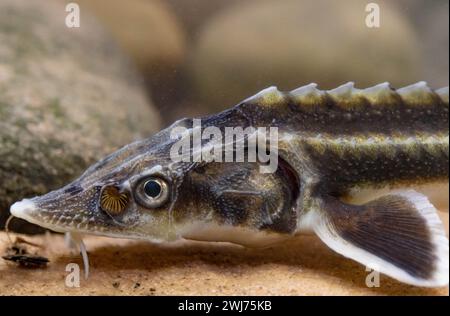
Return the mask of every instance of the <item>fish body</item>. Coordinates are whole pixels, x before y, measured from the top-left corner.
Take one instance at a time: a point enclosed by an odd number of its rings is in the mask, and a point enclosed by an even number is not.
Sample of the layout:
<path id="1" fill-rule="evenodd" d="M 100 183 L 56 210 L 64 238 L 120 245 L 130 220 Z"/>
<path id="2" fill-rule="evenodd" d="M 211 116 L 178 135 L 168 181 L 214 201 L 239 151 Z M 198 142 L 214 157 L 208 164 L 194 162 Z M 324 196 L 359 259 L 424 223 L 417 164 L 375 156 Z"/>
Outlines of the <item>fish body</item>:
<path id="1" fill-rule="evenodd" d="M 332 90 L 320 91 L 314 83 L 286 93 L 273 87 L 266 89 L 226 111 L 197 120 L 182 119 L 148 139 L 128 145 L 89 168 L 81 177 L 65 187 L 42 196 L 18 202 L 10 208 L 13 215 L 56 231 L 93 234 L 158 241 L 185 239 L 232 242 L 249 246 L 263 246 L 275 243 L 300 233 L 315 233 L 334 251 L 406 283 L 421 286 L 442 286 L 448 284 L 448 239 L 434 207 L 425 196 L 408 188 L 416 185 L 448 181 L 449 155 L 448 111 L 449 107 L 448 87 L 433 91 L 423 82 L 396 90 L 385 83 L 365 89 L 356 89 L 351 82 Z M 359 191 L 388 189 L 392 192 L 362 204 L 351 202 Z M 249 158 L 253 149 L 258 152 L 258 159 L 238 159 L 239 149 Z M 266 172 L 272 164 L 274 159 L 277 167 Z M 229 152 L 234 161 L 225 160 Z M 211 151 L 218 155 L 211 160 Z M 236 133 L 226 136 L 231 129 Z"/>

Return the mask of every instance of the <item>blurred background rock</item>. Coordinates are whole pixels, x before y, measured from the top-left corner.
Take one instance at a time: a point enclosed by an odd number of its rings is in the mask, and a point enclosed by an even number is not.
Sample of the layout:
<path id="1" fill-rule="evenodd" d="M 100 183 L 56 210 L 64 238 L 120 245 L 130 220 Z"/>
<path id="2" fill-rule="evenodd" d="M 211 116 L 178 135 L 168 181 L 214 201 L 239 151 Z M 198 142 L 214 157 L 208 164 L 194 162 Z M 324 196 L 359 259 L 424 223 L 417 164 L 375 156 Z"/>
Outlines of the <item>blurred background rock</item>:
<path id="1" fill-rule="evenodd" d="M 166 123 L 183 116 L 189 116 L 210 113 L 226 108 L 270 85 L 276 85 L 282 90 L 288 90 L 315 81 L 324 89 L 329 89 L 348 81 L 354 81 L 358 87 L 365 87 L 385 81 L 390 81 L 395 88 L 425 79 L 433 88 L 448 85 L 448 1 L 405 0 L 377 1 L 381 9 L 381 28 L 368 28 L 365 24 L 366 12 L 365 7 L 369 1 L 353 0 L 338 1 L 324 0 L 284 0 L 280 1 L 264 0 L 130 0 L 125 4 L 119 0 L 81 0 L 81 7 L 95 13 L 133 58 L 147 79 L 147 85 Z"/>
<path id="2" fill-rule="evenodd" d="M 17 70 L 8 68 L 4 53 L 11 54 L 11 38 L 16 38 L 15 45 L 61 47 L 68 46 L 71 50 L 80 51 L 80 60 L 92 67 L 92 72 L 114 72 L 118 84 L 104 89 L 105 98 L 109 98 L 108 88 L 116 98 L 113 103 L 122 105 L 119 111 L 129 111 L 149 123 L 132 124 L 141 132 L 156 129 L 158 124 L 154 123 L 140 106 L 136 108 L 128 100 L 128 92 L 119 97 L 121 85 L 140 89 L 140 85 L 129 80 L 115 65 L 117 59 L 124 59 L 101 49 L 103 41 L 110 38 L 94 28 L 90 30 L 87 16 L 92 14 L 134 63 L 145 80 L 145 89 L 166 125 L 181 117 L 209 114 L 229 107 L 268 86 L 275 85 L 281 90 L 289 90 L 311 82 L 319 83 L 321 89 L 330 89 L 348 81 L 355 81 L 357 87 L 366 87 L 388 80 L 396 88 L 425 79 L 433 89 L 448 85 L 449 77 L 449 5 L 447 0 L 409 0 L 373 1 L 380 5 L 381 28 L 368 28 L 365 23 L 366 15 L 365 6 L 372 1 L 354 0 L 163 0 L 47 0 L 62 3 L 77 2 L 81 10 L 81 33 L 94 40 L 88 44 L 65 40 L 63 35 L 45 38 L 40 42 L 31 42 L 19 32 L 0 30 L 0 59 L 0 83 L 9 82 Z M 30 8 L 25 15 L 14 20 L 18 27 L 29 16 L 43 16 L 56 33 L 65 34 L 64 18 L 67 13 L 61 10 L 57 13 L 45 4 L 33 14 Z M 53 54 L 51 58 L 60 61 L 58 77 L 61 81 L 71 79 L 74 84 L 83 81 L 74 75 L 78 71 L 67 68 L 62 56 Z M 79 102 L 90 92 L 88 87 L 80 88 L 71 94 L 71 102 Z M 56 98 L 65 91 L 56 84 L 51 96 Z M 19 96 L 26 90 L 17 84 L 12 91 Z M 42 75 L 25 77 L 29 81 L 46 80 Z M 106 119 L 117 130 L 124 129 L 118 122 Z M 35 59 L 29 59 L 29 63 L 40 63 L 43 73 L 46 65 Z M 81 135 L 90 131 L 90 126 L 79 129 Z M 90 100 L 94 104 L 100 104 L 102 97 Z M 37 33 L 40 29 L 29 29 L 26 34 Z M 2 19 L 10 15 L 3 8 Z M 153 114 L 156 110 L 149 104 L 148 111 Z M 116 142 L 127 142 L 125 136 Z M 0 4 L 14 1 L 0 0 Z"/>
<path id="3" fill-rule="evenodd" d="M 425 1 L 423 0 L 398 0 L 393 2 L 402 14 L 406 16 L 411 23 L 416 33 L 419 40 L 419 47 L 422 60 L 422 72 L 425 79 L 433 86 L 444 86 L 448 85 L 449 79 L 449 0 L 443 0 Z"/>
<path id="4" fill-rule="evenodd" d="M 159 117 L 144 90 L 144 86 L 133 66 L 99 25 L 86 14 L 83 15 L 83 27 L 76 29 L 66 28 L 64 23 L 66 14 L 63 4 L 47 0 L 0 0 L 0 229 L 9 215 L 9 205 L 22 198 L 42 194 L 59 187 L 78 176 L 92 163 L 125 144 L 152 134 L 159 129 Z M 14 220 L 11 226 L 13 230 L 31 233 L 43 230 L 21 220 Z"/>
<path id="5" fill-rule="evenodd" d="M 277 85 L 281 90 L 290 90 L 313 81 L 323 88 L 331 88 L 350 80 L 363 87 L 376 84 L 382 81 L 389 81 L 395 86 L 406 84 L 420 79 L 420 58 L 417 38 L 407 20 L 386 2 L 381 4 L 381 28 L 369 28 L 365 26 L 365 10 L 366 2 L 358 0 L 334 1 L 311 1 L 285 0 L 283 1 L 254 1 L 231 7 L 222 12 L 207 24 L 201 32 L 191 60 L 190 69 L 194 85 L 200 100 L 218 109 L 224 104 L 230 105 L 271 84 Z"/>
<path id="6" fill-rule="evenodd" d="M 130 55 L 144 76 L 153 99 L 160 104 L 168 104 L 173 98 L 177 91 L 174 87 L 179 78 L 179 72 L 185 60 L 187 52 L 186 34 L 183 26 L 176 16 L 164 1 L 154 0 L 78 0 L 74 1 L 64 0 L 66 3 L 75 2 L 80 6 L 81 15 L 85 12 L 93 13 L 115 38 L 124 51 Z"/>

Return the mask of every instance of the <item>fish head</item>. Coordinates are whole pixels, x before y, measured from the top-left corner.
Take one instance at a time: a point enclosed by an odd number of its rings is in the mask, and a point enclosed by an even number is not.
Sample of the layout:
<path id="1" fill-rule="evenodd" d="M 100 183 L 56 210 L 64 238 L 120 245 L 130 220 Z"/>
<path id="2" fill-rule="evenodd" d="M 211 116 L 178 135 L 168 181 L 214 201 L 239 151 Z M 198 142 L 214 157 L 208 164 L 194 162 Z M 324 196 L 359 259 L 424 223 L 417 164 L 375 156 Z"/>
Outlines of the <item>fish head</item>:
<path id="1" fill-rule="evenodd" d="M 180 127 L 188 123 L 188 119 L 178 121 L 169 127 L 147 139 L 138 141 L 125 146 L 89 167 L 79 178 L 59 189 L 50 192 L 44 195 L 22 200 L 13 204 L 10 210 L 12 215 L 57 232 L 74 232 L 109 236 L 114 237 L 150 239 L 155 241 L 166 240 L 169 230 L 171 209 L 174 204 L 175 187 L 184 173 L 182 169 L 189 167 L 189 163 L 182 162 L 178 163 L 171 160 L 169 154 L 170 147 L 176 139 L 170 139 L 170 132 L 175 127 Z"/>
<path id="2" fill-rule="evenodd" d="M 126 146 L 96 163 L 89 168 L 77 179 L 64 187 L 41 196 L 23 200 L 12 205 L 11 210 L 12 215 L 52 230 L 60 232 L 71 232 L 102 235 L 113 237 L 144 239 L 158 242 L 185 238 L 195 238 L 195 232 L 207 227 L 211 230 L 215 227 L 241 227 L 255 230 L 276 228 L 291 231 L 295 224 L 293 204 L 296 198 L 298 186 L 293 172 L 281 166 L 272 173 L 261 173 L 261 162 L 234 162 L 196 161 L 192 160 L 193 151 L 188 152 L 188 159 L 173 159 L 174 145 L 179 144 L 180 140 L 192 134 L 192 119 L 185 119 L 177 122 L 146 140 L 139 141 Z M 188 133 L 183 136 L 180 130 Z"/>

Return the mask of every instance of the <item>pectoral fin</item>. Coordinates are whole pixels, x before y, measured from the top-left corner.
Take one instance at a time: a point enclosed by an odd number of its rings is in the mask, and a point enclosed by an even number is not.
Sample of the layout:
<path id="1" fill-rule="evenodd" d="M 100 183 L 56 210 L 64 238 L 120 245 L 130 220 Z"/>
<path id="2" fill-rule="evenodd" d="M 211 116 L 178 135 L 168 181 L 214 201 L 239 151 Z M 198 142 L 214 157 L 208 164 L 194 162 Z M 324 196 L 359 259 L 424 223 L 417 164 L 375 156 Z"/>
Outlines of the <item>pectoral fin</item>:
<path id="1" fill-rule="evenodd" d="M 360 263 L 403 282 L 418 286 L 446 286 L 449 282 L 449 245 L 444 229 L 435 209 L 424 195 L 413 191 L 403 191 L 381 197 L 362 205 L 352 205 L 346 204 L 333 197 L 324 198 L 319 203 L 319 209 L 312 212 L 308 221 L 314 231 L 322 240 L 326 244 L 335 251 Z"/>

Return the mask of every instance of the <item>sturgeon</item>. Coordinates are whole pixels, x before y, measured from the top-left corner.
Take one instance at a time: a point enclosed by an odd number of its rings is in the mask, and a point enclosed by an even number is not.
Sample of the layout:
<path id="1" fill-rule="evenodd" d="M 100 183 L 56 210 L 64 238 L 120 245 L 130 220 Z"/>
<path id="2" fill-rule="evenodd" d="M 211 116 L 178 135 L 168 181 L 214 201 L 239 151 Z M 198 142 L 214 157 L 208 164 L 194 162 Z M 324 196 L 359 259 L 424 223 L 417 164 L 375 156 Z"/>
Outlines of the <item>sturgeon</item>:
<path id="1" fill-rule="evenodd" d="M 196 128 L 193 119 L 182 119 L 151 137 L 128 145 L 93 165 L 76 180 L 64 187 L 44 195 L 16 202 L 11 208 L 12 215 L 58 232 L 82 233 L 162 242 L 183 239 L 230 242 L 248 246 L 266 246 L 303 233 L 314 233 L 329 247 L 336 252 L 398 280 L 412 285 L 434 287 L 447 285 L 449 281 L 449 266 L 448 239 L 435 208 L 425 196 L 413 189 L 417 185 L 438 182 L 448 182 L 449 164 L 449 88 L 431 90 L 424 81 L 396 90 L 386 83 L 359 90 L 350 82 L 332 90 L 322 91 L 313 83 L 288 92 L 281 92 L 275 87 L 268 88 L 223 112 L 201 118 L 202 127 Z M 254 126 L 277 128 L 277 142 L 269 147 L 269 153 L 276 152 L 277 168 L 271 173 L 261 172 L 261 166 L 267 165 L 267 161 L 236 161 L 232 163 L 219 160 L 173 159 L 174 147 L 198 132 L 213 127 L 224 133 L 227 128 L 241 128 L 245 131 Z M 241 148 L 246 152 L 251 135 L 231 139 L 231 152 Z M 389 189 L 382 197 L 373 193 L 366 203 L 356 203 L 359 192 L 375 192 Z M 202 137 L 201 144 L 206 150 L 225 148 L 211 146 L 213 137 Z M 186 153 L 191 158 L 196 153 L 194 148 Z"/>

